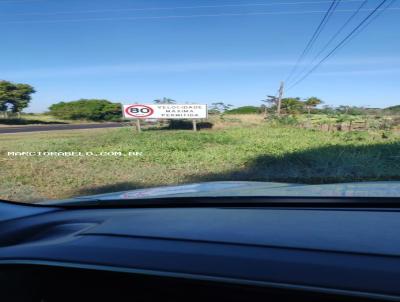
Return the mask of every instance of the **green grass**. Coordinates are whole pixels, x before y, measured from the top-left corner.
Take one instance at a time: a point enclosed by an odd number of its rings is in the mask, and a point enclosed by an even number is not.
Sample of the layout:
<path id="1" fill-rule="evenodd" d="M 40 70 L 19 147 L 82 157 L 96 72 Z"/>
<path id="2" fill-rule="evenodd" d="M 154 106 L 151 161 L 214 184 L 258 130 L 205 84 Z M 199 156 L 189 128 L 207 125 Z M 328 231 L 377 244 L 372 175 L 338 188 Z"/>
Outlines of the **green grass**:
<path id="1" fill-rule="evenodd" d="M 320 131 L 286 127 L 276 127 L 263 123 L 239 123 L 226 127 L 221 127 L 216 130 L 206 130 L 195 133 L 187 130 L 161 130 L 145 131 L 140 134 L 134 132 L 129 128 L 8 135 L 0 136 L 0 198 L 27 201 L 60 198 L 160 185 L 217 180 L 245 180 L 317 183 L 352 181 L 400 179 L 400 138 L 392 133 L 387 133 L 383 138 L 381 132 L 338 132 L 332 133 Z M 7 151 L 66 151 L 99 152 L 105 151 L 142 152 L 143 156 L 135 157 L 13 157 L 7 156 Z"/>

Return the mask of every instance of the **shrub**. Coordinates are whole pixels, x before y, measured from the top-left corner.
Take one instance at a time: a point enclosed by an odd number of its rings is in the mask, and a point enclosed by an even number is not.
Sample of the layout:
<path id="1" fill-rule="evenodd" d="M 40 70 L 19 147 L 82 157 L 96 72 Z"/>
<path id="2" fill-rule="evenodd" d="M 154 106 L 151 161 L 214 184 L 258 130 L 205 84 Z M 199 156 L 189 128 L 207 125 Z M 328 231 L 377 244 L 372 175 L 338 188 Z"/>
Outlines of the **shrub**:
<path id="1" fill-rule="evenodd" d="M 177 130 L 179 129 L 184 130 L 193 129 L 193 124 L 191 120 L 177 120 L 171 119 L 167 128 L 168 129 L 172 129 Z M 197 128 L 198 130 L 203 129 L 209 129 L 213 127 L 213 124 L 210 122 L 198 121 L 197 124 Z"/>
<path id="2" fill-rule="evenodd" d="M 121 118 L 121 104 L 117 103 L 113 103 L 109 101 L 105 100 L 93 99 L 80 99 L 80 100 L 69 102 L 62 102 L 54 104 L 49 107 L 49 114 L 59 118 L 64 119 L 78 120 L 80 119 L 96 121 L 104 121 L 117 120 Z"/>
<path id="3" fill-rule="evenodd" d="M 244 107 L 239 107 L 234 109 L 228 110 L 224 113 L 229 114 L 256 114 L 261 113 L 261 109 L 260 107 L 252 106 L 242 106 Z"/>
<path id="4" fill-rule="evenodd" d="M 296 117 L 292 116 L 284 115 L 286 116 L 279 116 L 281 117 L 275 116 L 273 116 L 268 119 L 268 121 L 278 126 L 297 126 L 299 125 L 299 121 Z"/>

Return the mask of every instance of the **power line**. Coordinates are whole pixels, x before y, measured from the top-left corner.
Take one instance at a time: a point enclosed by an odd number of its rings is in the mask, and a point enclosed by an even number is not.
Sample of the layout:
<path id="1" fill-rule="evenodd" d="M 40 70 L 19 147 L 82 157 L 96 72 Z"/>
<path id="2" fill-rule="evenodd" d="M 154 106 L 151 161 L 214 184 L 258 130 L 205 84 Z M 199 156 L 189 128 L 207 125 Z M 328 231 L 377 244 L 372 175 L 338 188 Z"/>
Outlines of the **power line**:
<path id="1" fill-rule="evenodd" d="M 289 87 L 289 89 L 293 88 L 305 79 L 313 72 L 324 62 L 338 49 L 345 43 L 374 15 L 388 0 L 383 0 L 378 6 L 355 27 L 339 44 L 335 47 L 322 59 L 311 69 L 302 77 Z M 384 8 L 385 11 L 388 7 L 388 6 Z"/>
<path id="2" fill-rule="evenodd" d="M 339 35 L 346 27 L 356 16 L 366 4 L 367 4 L 368 0 L 364 0 L 354 13 L 349 17 L 346 21 L 339 29 L 323 47 L 311 61 L 310 65 L 313 65 L 314 63 L 322 54 L 331 44 Z M 297 77 L 294 78 L 294 83 L 295 81 L 297 80 L 295 79 L 300 77 L 302 72 L 300 72 Z"/>
<path id="3" fill-rule="evenodd" d="M 327 19 L 329 19 L 333 14 L 340 2 L 340 1 L 341 0 L 337 1 L 334 7 L 330 13 L 330 14 Z M 296 76 L 292 77 L 293 78 L 292 82 L 296 80 L 303 72 L 304 71 L 299 71 L 301 72 L 298 72 Z M 326 23 L 327 25 L 328 20 L 327 20 L 324 25 L 325 28 Z M 320 33 L 322 30 L 321 28 L 321 30 Z M 314 61 L 313 59 L 312 62 Z M 303 70 L 305 69 L 304 67 Z M 311 51 L 311 48 L 310 49 Z"/>
<path id="4" fill-rule="evenodd" d="M 137 11 L 146 11 L 169 10 L 177 10 L 194 9 L 217 8 L 252 7 L 269 7 L 274 6 L 297 5 L 310 4 L 314 5 L 317 4 L 330 3 L 331 1 L 326 0 L 322 1 L 310 1 L 288 2 L 266 3 L 259 3 L 237 4 L 214 5 L 192 6 L 164 7 L 153 7 L 135 8 L 101 9 L 74 11 L 47 12 L 49 13 L 38 12 L 34 13 L 29 13 L 7 14 L 7 16 L 21 16 L 50 15 L 73 14 L 98 13 L 118 12 Z M 364 0 L 341 0 L 348 3 L 359 2 Z M 14 0 L 17 1 L 44 1 L 42 0 Z"/>
<path id="5" fill-rule="evenodd" d="M 42 0 L 2 0 L 4 1 L 0 1 L 0 4 L 7 4 L 20 3 L 31 2 L 35 2 L 44 1 Z"/>
<path id="6" fill-rule="evenodd" d="M 285 82 L 288 82 L 292 77 L 295 73 L 297 71 L 298 67 L 313 45 L 320 34 L 320 33 L 325 26 L 326 23 L 329 19 L 332 14 L 333 10 L 336 9 L 337 5 L 340 0 L 332 0 L 331 4 L 326 12 L 323 17 L 313 34 L 303 50 L 296 63 L 289 74 L 285 80 Z"/>
<path id="7" fill-rule="evenodd" d="M 354 35 L 341 46 L 338 50 L 339 50 L 347 45 L 350 41 L 357 37 L 360 33 L 376 19 L 386 10 L 390 10 L 391 9 L 390 6 L 391 6 L 398 0 L 393 0 L 387 4 L 385 8 L 381 9 L 379 9 L 375 15 L 359 29 L 356 31 Z"/>
<path id="8" fill-rule="evenodd" d="M 106 21 L 130 21 L 139 20 L 176 19 L 216 17 L 228 17 L 249 16 L 280 15 L 294 15 L 315 14 L 319 14 L 324 13 L 327 11 L 316 10 L 311 11 L 289 11 L 267 12 L 234 13 L 208 14 L 184 15 L 151 16 L 135 17 L 114 17 L 92 18 L 65 19 L 43 20 L 20 20 L 0 21 L 0 24 L 23 24 L 46 23 L 65 23 Z M 340 10 L 336 10 L 336 13 L 347 13 L 354 12 L 354 9 L 344 9 Z M 399 11 L 400 7 L 393 8 L 389 8 L 388 10 L 392 10 Z M 361 11 L 371 11 L 374 9 L 364 9 Z"/>
<path id="9" fill-rule="evenodd" d="M 356 16 L 361 10 L 368 2 L 368 0 L 364 0 L 354 13 L 349 17 L 346 21 L 339 29 L 324 46 L 321 50 L 317 55 L 315 59 L 319 57 L 330 45 L 339 35 L 346 27 Z"/>

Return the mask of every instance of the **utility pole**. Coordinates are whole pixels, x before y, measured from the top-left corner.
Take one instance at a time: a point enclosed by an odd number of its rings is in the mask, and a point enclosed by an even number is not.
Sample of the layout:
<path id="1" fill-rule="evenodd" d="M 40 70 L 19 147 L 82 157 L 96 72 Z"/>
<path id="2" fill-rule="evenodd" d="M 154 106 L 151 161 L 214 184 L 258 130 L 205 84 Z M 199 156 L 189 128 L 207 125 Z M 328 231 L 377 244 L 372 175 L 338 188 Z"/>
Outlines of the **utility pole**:
<path id="1" fill-rule="evenodd" d="M 277 116 L 280 116 L 281 110 L 281 105 L 282 99 L 284 92 L 284 83 L 282 80 L 280 86 L 278 93 L 277 108 Z"/>

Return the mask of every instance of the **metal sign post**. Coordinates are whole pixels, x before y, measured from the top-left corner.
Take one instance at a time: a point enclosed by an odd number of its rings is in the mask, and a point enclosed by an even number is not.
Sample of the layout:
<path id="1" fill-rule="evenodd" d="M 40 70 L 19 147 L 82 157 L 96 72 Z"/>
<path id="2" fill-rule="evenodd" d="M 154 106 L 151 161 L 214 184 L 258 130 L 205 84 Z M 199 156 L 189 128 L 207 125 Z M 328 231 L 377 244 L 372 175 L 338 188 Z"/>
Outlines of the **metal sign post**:
<path id="1" fill-rule="evenodd" d="M 197 131 L 197 122 L 194 118 L 192 121 L 193 125 L 193 131 Z"/>

